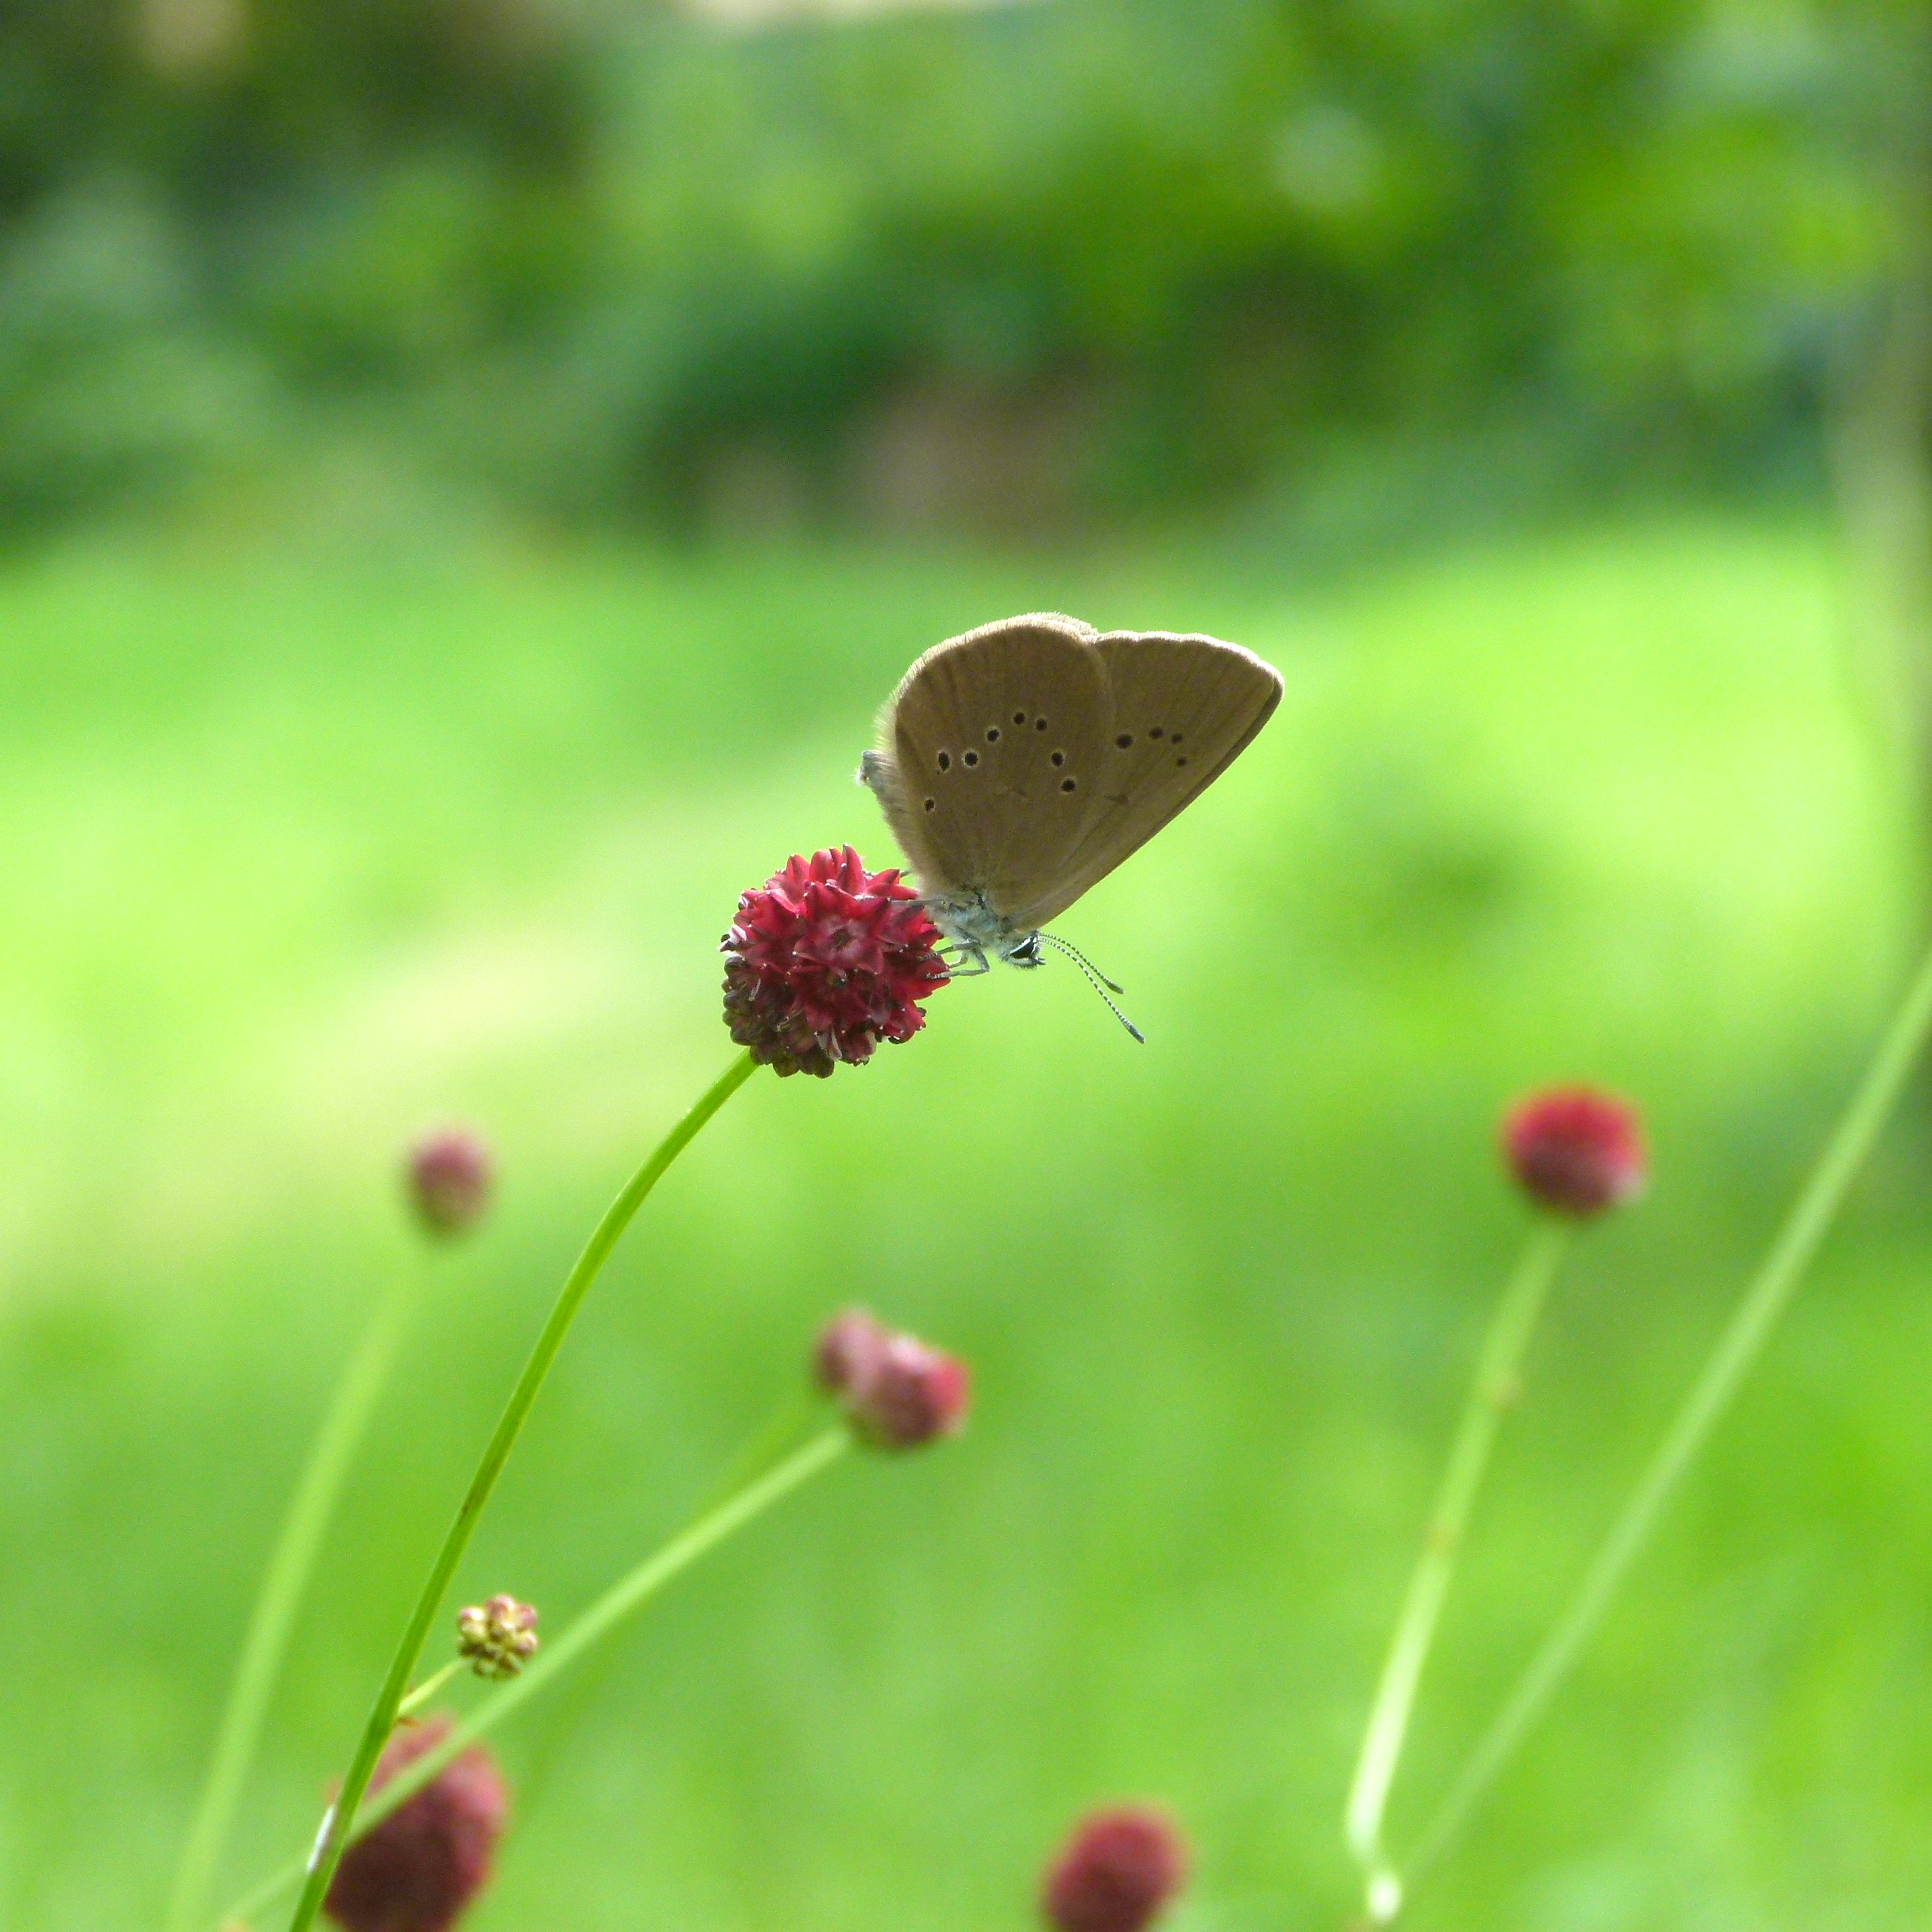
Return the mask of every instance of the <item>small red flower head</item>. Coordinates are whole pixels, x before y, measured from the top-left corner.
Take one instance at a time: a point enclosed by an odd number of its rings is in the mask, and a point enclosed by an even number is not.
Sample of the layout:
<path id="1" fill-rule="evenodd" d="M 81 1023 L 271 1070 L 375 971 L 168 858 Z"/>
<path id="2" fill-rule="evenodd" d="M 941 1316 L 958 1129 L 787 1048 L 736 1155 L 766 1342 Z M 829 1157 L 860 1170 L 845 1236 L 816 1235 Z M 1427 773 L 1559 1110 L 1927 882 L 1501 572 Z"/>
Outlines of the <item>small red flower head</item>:
<path id="1" fill-rule="evenodd" d="M 864 1440 L 877 1447 L 895 1450 L 912 1448 L 961 1429 L 970 1402 L 970 1375 L 964 1363 L 905 1334 L 888 1330 L 864 1310 L 852 1310 L 839 1315 L 821 1331 L 814 1349 L 814 1368 L 820 1384 L 838 1397 L 854 1428 Z"/>
<path id="2" fill-rule="evenodd" d="M 463 1233 L 476 1223 L 487 1207 L 494 1184 L 494 1166 L 488 1150 L 476 1137 L 463 1130 L 447 1130 L 427 1136 L 411 1150 L 406 1179 L 411 1201 L 422 1222 L 433 1234 L 446 1236 Z"/>
<path id="3" fill-rule="evenodd" d="M 1056 1932 L 1143 1932 L 1184 1883 L 1188 1863 L 1185 1845 L 1176 1826 L 1162 1812 L 1143 1807 L 1126 1806 L 1096 1811 L 1080 1821 L 1046 1873 L 1042 1898 L 1043 1915 Z"/>
<path id="4" fill-rule="evenodd" d="M 1579 1220 L 1589 1218 L 1640 1192 L 1647 1177 L 1647 1156 L 1639 1116 L 1631 1104 L 1583 1086 L 1549 1089 L 1518 1102 L 1504 1116 L 1502 1136 L 1503 1156 L 1515 1179 L 1537 1204 L 1553 1212 Z"/>
<path id="5" fill-rule="evenodd" d="M 762 888 L 741 895 L 736 920 L 725 938 L 724 1014 L 734 1040 L 783 1076 L 800 1072 L 827 1078 L 838 1063 L 863 1064 L 881 1039 L 896 1043 L 910 1039 L 926 1022 L 920 1002 L 946 982 L 948 975 L 934 949 L 940 936 L 896 869 L 870 873 L 850 846 L 793 859 Z"/>
<path id="6" fill-rule="evenodd" d="M 346 1932 L 447 1932 L 487 1881 L 507 1808 L 507 1790 L 491 1759 L 478 1747 L 460 1754 L 433 1780 L 344 1852 L 326 1898 L 325 1910 Z M 448 1720 L 440 1718 L 406 1727 L 392 1738 L 378 1766 L 370 1787 L 373 1791 L 440 1742 L 450 1730 Z"/>

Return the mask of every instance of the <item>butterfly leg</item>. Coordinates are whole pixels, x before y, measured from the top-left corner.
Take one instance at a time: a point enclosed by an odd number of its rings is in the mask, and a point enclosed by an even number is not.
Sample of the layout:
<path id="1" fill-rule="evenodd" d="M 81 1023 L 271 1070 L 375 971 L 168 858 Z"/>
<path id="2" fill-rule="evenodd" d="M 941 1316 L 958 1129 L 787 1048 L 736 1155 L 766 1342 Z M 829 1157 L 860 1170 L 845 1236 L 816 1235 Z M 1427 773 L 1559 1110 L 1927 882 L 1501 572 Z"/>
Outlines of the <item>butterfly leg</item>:
<path id="1" fill-rule="evenodd" d="M 941 949 L 941 958 L 946 967 L 949 979 L 979 976 L 990 971 L 990 966 L 982 949 L 972 945 L 957 945 Z M 949 958 L 945 956 L 949 952 L 952 956 Z"/>

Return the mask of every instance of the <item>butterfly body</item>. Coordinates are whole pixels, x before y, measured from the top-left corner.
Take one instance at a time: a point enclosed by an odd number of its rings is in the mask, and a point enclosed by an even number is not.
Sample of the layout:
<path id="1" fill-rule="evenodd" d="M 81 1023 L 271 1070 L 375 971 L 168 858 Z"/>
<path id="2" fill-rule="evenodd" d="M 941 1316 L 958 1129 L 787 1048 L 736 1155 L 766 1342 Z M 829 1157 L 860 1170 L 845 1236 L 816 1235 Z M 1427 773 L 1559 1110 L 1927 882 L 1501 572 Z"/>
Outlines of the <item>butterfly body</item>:
<path id="1" fill-rule="evenodd" d="M 1205 790 L 1258 731 L 1280 700 L 1280 676 L 1253 653 L 1208 637 L 1164 633 L 1105 633 L 1059 614 L 1034 614 L 988 625 L 933 647 L 914 663 L 880 716 L 879 746 L 862 757 L 859 777 L 874 794 L 921 886 L 928 914 L 976 972 L 992 958 L 1026 968 L 1042 964 L 1042 928 Z"/>
<path id="2" fill-rule="evenodd" d="M 1036 968 L 1043 963 L 1040 953 L 1040 934 L 1037 929 L 1021 929 L 990 904 L 982 888 L 968 887 L 959 892 L 928 891 L 922 896 L 921 904 L 935 926 L 962 956 L 971 961 L 970 972 L 987 970 L 988 955 L 1018 967 Z M 862 754 L 859 779 L 884 800 L 897 784 L 896 772 L 879 752 L 868 751 Z"/>

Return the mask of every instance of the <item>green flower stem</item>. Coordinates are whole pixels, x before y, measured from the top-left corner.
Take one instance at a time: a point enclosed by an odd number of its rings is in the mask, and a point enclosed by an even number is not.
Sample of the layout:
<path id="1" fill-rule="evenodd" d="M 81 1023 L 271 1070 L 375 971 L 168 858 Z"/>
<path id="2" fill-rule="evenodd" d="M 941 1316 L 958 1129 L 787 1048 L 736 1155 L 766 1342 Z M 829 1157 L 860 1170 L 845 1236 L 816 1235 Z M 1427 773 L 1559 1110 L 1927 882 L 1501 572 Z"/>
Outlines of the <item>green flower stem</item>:
<path id="1" fill-rule="evenodd" d="M 420 1262 L 384 1296 L 346 1367 L 310 1450 L 261 1585 L 218 1730 L 214 1748 L 176 1872 L 165 1920 L 166 1932 L 186 1932 L 200 1922 L 249 1768 L 296 1617 L 346 1476 L 418 1301 L 426 1265 Z"/>
<path id="2" fill-rule="evenodd" d="M 808 1429 L 822 1420 L 829 1403 L 827 1392 L 801 1378 L 774 1406 L 764 1423 L 748 1440 L 716 1481 L 700 1496 L 698 1508 L 700 1515 L 735 1495 L 763 1470 L 774 1466 L 804 1438 Z"/>
<path id="3" fill-rule="evenodd" d="M 1489 1791 L 1593 1635 L 1624 1574 L 1648 1540 L 1670 1496 L 1701 1451 L 1787 1306 L 1895 1103 L 1932 1028 L 1932 955 L 1919 968 L 1891 1025 L 1756 1274 L 1745 1290 L 1698 1378 L 1558 1622 L 1523 1672 L 1502 1711 L 1484 1736 L 1423 1835 L 1411 1862 L 1412 1877 L 1420 1876 L 1443 1855 Z"/>
<path id="4" fill-rule="evenodd" d="M 696 1562 L 838 1459 L 852 1442 L 850 1429 L 842 1423 L 818 1435 L 765 1474 L 696 1520 L 610 1588 L 561 1636 L 548 1642 L 518 1676 L 504 1682 L 435 1748 L 412 1762 L 364 1804 L 346 1841 L 360 1838 L 437 1775 L 461 1750 L 512 1713 Z M 240 1920 L 262 1909 L 302 1877 L 306 1862 L 298 1858 L 230 1907 L 223 1922 Z"/>
<path id="5" fill-rule="evenodd" d="M 1546 1216 L 1534 1228 L 1491 1316 L 1447 1466 L 1378 1683 L 1346 1810 L 1346 1834 L 1350 1849 L 1367 1876 L 1371 1922 L 1390 1915 L 1399 1894 L 1384 1857 L 1382 1832 L 1387 1801 L 1398 1768 L 1419 1683 L 1427 1660 L 1477 1493 L 1504 1415 L 1518 1396 L 1524 1354 L 1570 1234 L 1568 1224 Z"/>
<path id="6" fill-rule="evenodd" d="M 612 1250 L 646 1198 L 679 1154 L 755 1070 L 748 1052 L 740 1055 L 660 1144 L 611 1204 L 572 1270 L 531 1352 L 447 1533 L 394 1653 L 335 1802 L 324 1820 L 289 1932 L 308 1932 L 326 1894 L 368 1782 L 392 1728 L 429 1629 L 497 1479 L 574 1319 Z"/>
<path id="7" fill-rule="evenodd" d="M 459 1656 L 446 1664 L 406 1694 L 399 1703 L 396 1715 L 399 1720 L 412 1716 L 465 1668 L 470 1660 Z"/>

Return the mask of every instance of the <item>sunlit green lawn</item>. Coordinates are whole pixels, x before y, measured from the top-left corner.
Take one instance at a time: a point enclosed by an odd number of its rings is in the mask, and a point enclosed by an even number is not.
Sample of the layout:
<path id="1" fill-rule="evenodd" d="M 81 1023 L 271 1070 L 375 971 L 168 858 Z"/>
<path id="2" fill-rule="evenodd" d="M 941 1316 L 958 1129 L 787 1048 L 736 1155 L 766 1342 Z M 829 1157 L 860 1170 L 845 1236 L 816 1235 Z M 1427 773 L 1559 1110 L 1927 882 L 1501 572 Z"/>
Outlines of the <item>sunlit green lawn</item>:
<path id="1" fill-rule="evenodd" d="M 1639 524 L 1305 583 L 1260 552 L 1174 548 L 1068 561 L 860 549 L 716 553 L 682 558 L 464 539 L 446 544 L 102 540 L 0 566 L 0 1546 L 6 1553 L 8 1668 L 0 1676 L 0 1922 L 22 1932 L 154 1925 L 232 1651 L 306 1438 L 380 1283 L 416 1262 L 392 1178 L 410 1133 L 454 1117 L 500 1149 L 500 1211 L 440 1268 L 402 1384 L 358 1473 L 226 1871 L 223 1897 L 302 1846 L 524 1342 L 594 1214 L 644 1148 L 725 1060 L 716 944 L 736 895 L 796 849 L 850 839 L 877 863 L 890 850 L 869 798 L 850 782 L 872 713 L 911 656 L 980 621 L 1039 606 L 1104 624 L 1208 628 L 1262 650 L 1282 668 L 1276 722 L 1220 784 L 1061 922 L 1129 991 L 1133 1047 L 1070 968 L 978 980 L 934 999 L 926 1034 L 826 1084 L 761 1078 L 699 1142 L 638 1224 L 580 1324 L 462 1574 L 457 1601 L 509 1589 L 558 1626 L 699 1500 L 795 1383 L 813 1328 L 860 1299 L 971 1358 L 980 1405 L 962 1440 L 904 1462 L 848 1464 L 690 1580 L 500 1742 L 519 1815 L 478 1928 L 544 1932 L 1018 1932 L 1038 1860 L 1076 1808 L 1114 1796 L 1156 1796 L 1197 1840 L 1190 1932 L 1331 1931 L 1353 1907 L 1338 1816 L 1359 1726 L 1479 1324 L 1523 1217 L 1494 1171 L 1492 1123 L 1524 1086 L 1585 1076 L 1639 1097 L 1657 1152 L 1651 1198 L 1591 1237 L 1567 1276 L 1513 1420 L 1395 1805 L 1399 1844 L 1540 1633 L 1640 1463 L 1855 1071 L 1903 969 L 1916 917 L 1906 842 L 1847 670 L 1837 565 L 1803 526 L 1702 518 Z M 1458 1855 L 1417 1899 L 1416 1928 L 1805 1928 L 1916 1924 L 1932 1882 L 1932 1217 L 1916 1107 L 1584 1669 Z"/>

